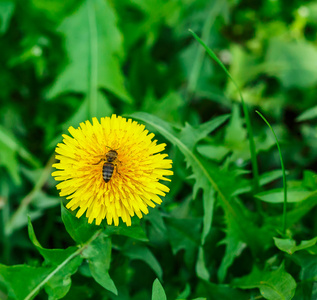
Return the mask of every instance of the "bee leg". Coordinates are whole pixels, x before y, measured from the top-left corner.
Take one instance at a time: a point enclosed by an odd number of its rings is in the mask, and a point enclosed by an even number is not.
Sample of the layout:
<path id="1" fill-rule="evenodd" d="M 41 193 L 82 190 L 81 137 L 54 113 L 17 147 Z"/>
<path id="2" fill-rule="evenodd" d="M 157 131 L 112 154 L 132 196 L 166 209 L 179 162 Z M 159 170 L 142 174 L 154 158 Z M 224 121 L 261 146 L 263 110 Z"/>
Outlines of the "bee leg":
<path id="1" fill-rule="evenodd" d="M 101 158 L 98 163 L 92 164 L 93 165 L 97 165 L 104 159 L 102 158 Z"/>
<path id="2" fill-rule="evenodd" d="M 118 173 L 121 177 L 121 175 L 118 171 L 117 164 L 115 164 L 116 169 L 116 173 Z"/>

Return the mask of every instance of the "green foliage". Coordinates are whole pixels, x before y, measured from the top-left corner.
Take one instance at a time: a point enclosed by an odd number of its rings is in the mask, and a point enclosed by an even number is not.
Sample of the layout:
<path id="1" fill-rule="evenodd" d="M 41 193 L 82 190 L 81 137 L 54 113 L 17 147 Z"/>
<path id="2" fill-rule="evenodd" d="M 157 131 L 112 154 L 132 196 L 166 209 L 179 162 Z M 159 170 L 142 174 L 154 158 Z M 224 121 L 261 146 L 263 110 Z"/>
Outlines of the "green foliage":
<path id="1" fill-rule="evenodd" d="M 275 236 L 274 241 L 276 246 L 281 250 L 286 252 L 290 254 L 292 254 L 297 251 L 309 248 L 315 245 L 317 241 L 317 237 L 310 240 L 305 241 L 301 241 L 300 245 L 296 246 L 296 241 L 291 239 L 284 239 L 276 238 Z"/>
<path id="2" fill-rule="evenodd" d="M 156 279 L 153 284 L 152 297 L 151 299 L 154 300 L 167 300 L 165 292 L 159 280 L 157 279 Z"/>
<path id="3" fill-rule="evenodd" d="M 83 2 L 74 14 L 65 18 L 57 30 L 64 36 L 66 50 L 68 54 L 68 63 L 64 70 L 60 73 L 55 82 L 49 90 L 47 96 L 49 99 L 65 93 L 81 93 L 90 100 L 84 100 L 72 120 L 80 121 L 89 117 L 94 116 L 100 117 L 104 114 L 110 114 L 113 112 L 102 89 L 106 89 L 116 95 L 120 99 L 130 102 L 131 100 L 124 87 L 123 81 L 123 77 L 120 64 L 123 54 L 121 34 L 116 26 L 116 19 L 114 11 L 107 1 L 97 1 Z M 104 112 L 99 115 L 98 112 Z"/>
<path id="4" fill-rule="evenodd" d="M 47 278 L 52 271 L 51 269 L 43 267 L 34 267 L 27 265 L 19 265 L 11 266 L 0 265 L 1 275 L 1 282 L 4 283 L 9 297 L 13 299 L 33 299 L 36 294 L 37 294 L 38 290 L 36 287 Z"/>
<path id="5" fill-rule="evenodd" d="M 0 299 L 66 299 L 159 300 L 163 299 L 212 300 L 282 299 L 307 300 L 315 299 L 317 294 L 317 234 L 316 230 L 317 182 L 316 88 L 317 84 L 317 4 L 313 1 L 220 1 L 193 0 L 171 1 L 86 0 L 74 1 L 43 0 L 20 1 L 6 0 L 0 2 L 0 231 Z M 143 219 L 132 218 L 132 226 L 116 226 L 88 224 L 86 217 L 76 218 L 76 211 L 66 210 L 67 199 L 59 197 L 51 174 L 55 147 L 69 127 L 91 118 L 108 116 L 113 113 L 138 120 L 156 134 L 156 139 L 167 144 L 166 151 L 173 162 L 172 182 L 168 184 L 170 190 L 160 207 L 152 208 Z M 256 114 L 256 109 L 265 115 L 279 144 L 279 150 L 270 130 Z"/>
<path id="6" fill-rule="evenodd" d="M 266 271 L 268 270 L 261 271 L 256 268 L 248 275 L 244 277 L 234 280 L 233 284 L 238 287 L 244 289 L 248 289 L 259 288 L 262 296 L 266 299 L 272 300 L 275 299 L 292 299 L 295 293 L 296 283 L 292 276 L 285 271 L 282 264 L 278 269 L 271 271 Z"/>
<path id="7" fill-rule="evenodd" d="M 104 234 L 100 234 L 95 240 L 93 240 L 83 252 L 82 254 L 85 259 L 87 259 L 92 277 L 103 287 L 108 290 L 116 294 L 117 294 L 117 290 L 114 283 L 110 277 L 109 273 L 111 257 L 112 245 L 111 240 L 108 236 Z"/>
<path id="8" fill-rule="evenodd" d="M 285 87 L 308 87 L 317 83 L 317 75 L 315 71 L 316 67 L 315 63 L 317 59 L 317 50 L 312 44 L 304 40 L 300 39 L 296 41 L 283 40 L 282 38 L 273 38 L 270 42 L 267 54 L 267 64 L 271 66 L 270 72 L 278 78 Z"/>
<path id="9" fill-rule="evenodd" d="M 80 243 L 78 244 L 84 243 L 91 238 L 91 236 L 97 232 L 99 228 L 100 227 L 93 225 L 95 224 L 90 224 L 82 219 L 81 218 L 77 219 L 72 212 L 66 209 L 62 203 L 61 208 L 61 216 L 66 229 L 68 233 L 72 238 L 75 242 Z"/>
<path id="10" fill-rule="evenodd" d="M 265 202 L 272 203 L 283 203 L 284 201 L 284 190 L 280 189 L 275 189 L 267 191 L 255 195 L 255 197 Z M 294 190 L 289 190 L 288 193 L 288 198 L 287 200 L 289 203 L 300 202 L 314 195 L 316 193 L 311 191 L 305 190 L 299 190 L 294 188 Z"/>

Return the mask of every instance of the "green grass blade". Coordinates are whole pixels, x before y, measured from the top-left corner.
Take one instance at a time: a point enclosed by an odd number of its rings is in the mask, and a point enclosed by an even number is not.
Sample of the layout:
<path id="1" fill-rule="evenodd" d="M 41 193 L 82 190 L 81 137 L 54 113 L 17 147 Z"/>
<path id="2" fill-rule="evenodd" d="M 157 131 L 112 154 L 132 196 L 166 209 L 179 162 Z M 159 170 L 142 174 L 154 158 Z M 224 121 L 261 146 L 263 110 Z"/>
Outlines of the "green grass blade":
<path id="1" fill-rule="evenodd" d="M 287 199 L 287 193 L 286 174 L 284 165 L 281 151 L 279 143 L 276 135 L 273 129 L 270 124 L 262 114 L 258 111 L 255 112 L 264 120 L 264 121 L 268 126 L 272 132 L 275 138 L 279 154 L 281 163 L 281 166 L 283 174 L 283 184 L 284 194 L 283 213 L 283 232 L 285 235 L 286 229 L 286 217 Z"/>
<path id="2" fill-rule="evenodd" d="M 206 51 L 212 59 L 214 59 L 224 71 L 226 74 L 231 80 L 237 89 L 240 97 L 245 117 L 249 140 L 249 144 L 251 156 L 252 167 L 254 179 L 253 181 L 254 191 L 257 192 L 259 188 L 259 177 L 258 166 L 256 156 L 255 144 L 253 134 L 253 132 L 250 119 L 248 110 L 243 98 L 242 94 L 237 84 L 221 61 L 218 58 L 215 54 L 197 35 L 190 29 L 189 30 L 195 39 L 204 47 Z"/>

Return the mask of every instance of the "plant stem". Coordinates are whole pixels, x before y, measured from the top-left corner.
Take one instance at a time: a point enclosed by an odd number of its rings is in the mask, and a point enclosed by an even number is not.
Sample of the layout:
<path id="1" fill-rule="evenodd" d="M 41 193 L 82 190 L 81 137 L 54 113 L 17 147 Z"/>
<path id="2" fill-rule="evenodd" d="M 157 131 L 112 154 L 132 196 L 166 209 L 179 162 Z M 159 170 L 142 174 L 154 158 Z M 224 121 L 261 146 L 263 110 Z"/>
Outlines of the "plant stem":
<path id="1" fill-rule="evenodd" d="M 268 126 L 272 132 L 275 138 L 279 154 L 281 163 L 281 166 L 283 174 L 283 183 L 284 195 L 283 214 L 283 226 L 282 224 L 283 229 L 283 233 L 285 236 L 286 230 L 286 218 L 287 200 L 287 189 L 286 174 L 284 165 L 281 151 L 277 137 L 273 129 L 269 123 L 263 115 L 258 111 L 255 112 L 265 121 L 265 122 Z"/>

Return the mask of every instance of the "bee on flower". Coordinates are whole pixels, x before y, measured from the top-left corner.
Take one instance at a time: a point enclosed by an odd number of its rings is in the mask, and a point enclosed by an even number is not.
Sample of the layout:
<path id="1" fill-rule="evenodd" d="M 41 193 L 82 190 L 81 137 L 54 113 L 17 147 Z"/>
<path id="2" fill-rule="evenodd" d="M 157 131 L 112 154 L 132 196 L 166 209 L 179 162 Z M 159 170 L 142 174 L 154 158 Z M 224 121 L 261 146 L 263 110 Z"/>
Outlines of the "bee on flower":
<path id="1" fill-rule="evenodd" d="M 165 196 L 170 189 L 159 180 L 170 181 L 166 176 L 173 175 L 172 169 L 172 160 L 165 158 L 169 155 L 160 153 L 165 149 L 166 144 L 157 144 L 157 140 L 153 140 L 154 134 L 145 130 L 145 126 L 131 120 L 115 115 L 101 119 L 100 123 L 94 117 L 92 124 L 88 121 L 81 123 L 78 129 L 71 127 L 67 130 L 72 136 L 64 135 L 63 143 L 59 143 L 56 148 L 56 159 L 60 161 L 52 165 L 58 170 L 52 173 L 56 181 L 62 181 L 56 186 L 60 191 L 60 196 L 65 196 L 68 201 L 66 207 L 72 210 L 79 208 L 76 215 L 79 219 L 85 212 L 89 223 L 95 221 L 98 226 L 105 218 L 110 226 L 113 222 L 118 227 L 120 217 L 127 226 L 131 226 L 131 218 L 135 215 L 141 218 L 148 213 L 148 206 L 153 207 L 157 204 L 161 204 L 162 200 L 159 196 Z"/>

